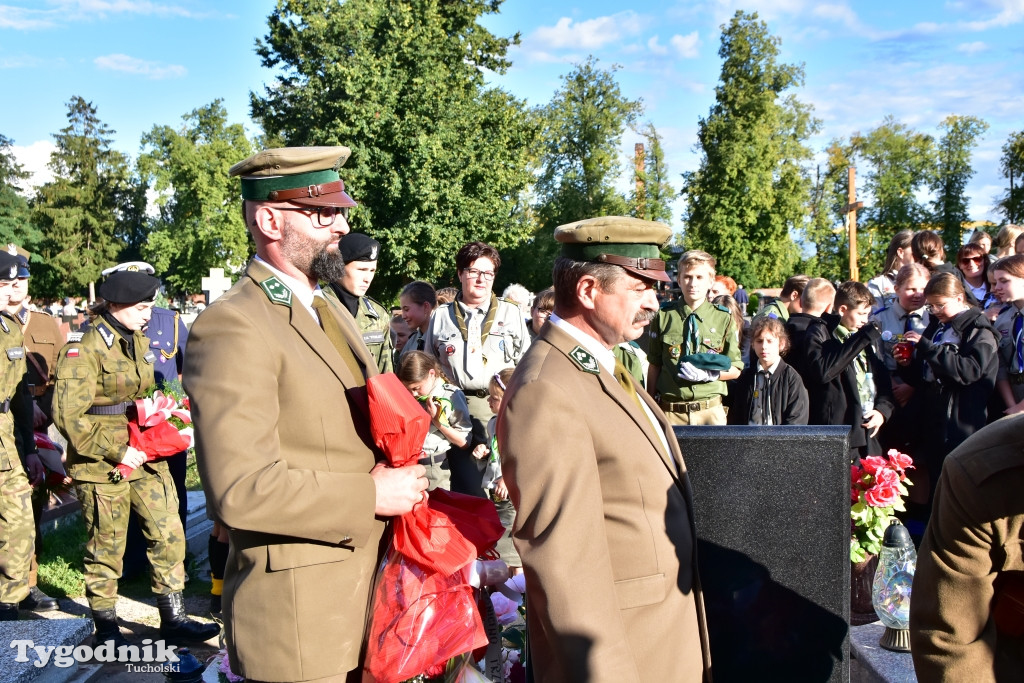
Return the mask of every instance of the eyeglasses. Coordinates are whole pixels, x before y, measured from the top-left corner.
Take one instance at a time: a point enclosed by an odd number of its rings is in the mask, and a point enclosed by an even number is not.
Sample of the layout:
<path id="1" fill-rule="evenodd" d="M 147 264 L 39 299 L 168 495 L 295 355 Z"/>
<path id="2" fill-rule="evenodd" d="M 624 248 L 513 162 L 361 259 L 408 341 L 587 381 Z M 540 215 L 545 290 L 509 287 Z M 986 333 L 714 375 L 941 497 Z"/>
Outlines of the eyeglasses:
<path id="1" fill-rule="evenodd" d="M 938 304 L 927 304 L 923 307 L 930 313 L 932 313 L 943 310 L 947 307 L 956 302 L 954 298 Z"/>
<path id="2" fill-rule="evenodd" d="M 495 275 L 495 271 L 484 271 L 473 268 L 463 269 L 463 273 L 469 276 L 469 278 L 474 280 L 479 278 L 485 281 L 490 281 L 494 279 Z"/>
<path id="3" fill-rule="evenodd" d="M 961 264 L 974 263 L 983 263 L 983 256 L 969 256 L 967 257 L 963 257 L 959 260 Z"/>
<path id="4" fill-rule="evenodd" d="M 308 215 L 317 214 L 316 223 L 318 227 L 329 227 L 335 222 L 337 215 L 340 215 L 348 221 L 350 207 L 341 207 L 325 206 L 316 208 L 310 207 L 274 207 L 278 210 L 287 211 L 297 211 L 302 212 Z"/>

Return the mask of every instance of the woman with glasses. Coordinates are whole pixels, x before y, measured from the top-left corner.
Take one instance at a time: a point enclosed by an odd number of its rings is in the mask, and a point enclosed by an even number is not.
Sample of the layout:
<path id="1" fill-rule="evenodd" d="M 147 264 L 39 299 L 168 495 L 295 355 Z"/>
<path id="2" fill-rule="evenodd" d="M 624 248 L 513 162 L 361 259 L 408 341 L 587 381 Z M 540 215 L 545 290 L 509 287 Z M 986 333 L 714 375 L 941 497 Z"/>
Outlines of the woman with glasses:
<path id="1" fill-rule="evenodd" d="M 541 328 L 547 321 L 553 309 L 555 297 L 553 287 L 549 287 L 536 295 L 533 302 L 529 326 L 529 333 L 532 341 L 539 333 Z"/>
<path id="2" fill-rule="evenodd" d="M 900 377 L 921 393 L 924 401 L 924 412 L 920 428 L 923 463 L 931 474 L 932 492 L 946 454 L 987 423 L 987 406 L 995 386 L 998 368 L 998 342 L 995 330 L 980 310 L 968 305 L 964 288 L 957 276 L 949 273 L 940 273 L 932 276 L 924 290 L 930 321 L 923 333 L 907 331 L 903 339 L 916 345 L 910 357 L 902 356 L 897 359 Z"/>
<path id="3" fill-rule="evenodd" d="M 975 243 L 969 243 L 960 248 L 957 257 L 957 268 L 966 290 L 977 303 L 978 307 L 984 310 L 996 302 L 995 296 L 991 293 L 988 278 L 988 270 L 989 266 L 987 255 L 982 245 Z M 972 303 L 969 298 L 968 303 Z"/>

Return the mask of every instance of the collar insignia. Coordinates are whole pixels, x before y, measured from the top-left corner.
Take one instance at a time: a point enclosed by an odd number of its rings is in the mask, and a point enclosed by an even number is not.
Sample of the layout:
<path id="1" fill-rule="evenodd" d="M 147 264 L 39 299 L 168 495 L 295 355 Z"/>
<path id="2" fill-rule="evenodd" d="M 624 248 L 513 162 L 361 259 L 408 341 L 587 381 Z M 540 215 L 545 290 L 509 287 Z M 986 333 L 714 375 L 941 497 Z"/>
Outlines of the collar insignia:
<path id="1" fill-rule="evenodd" d="M 581 346 L 578 345 L 572 349 L 568 355 L 579 367 L 582 370 L 594 374 L 600 374 L 600 368 L 596 358 Z"/>
<path id="2" fill-rule="evenodd" d="M 112 347 L 115 340 L 115 335 L 105 324 L 101 323 L 95 327 L 109 350 Z"/>
<path id="3" fill-rule="evenodd" d="M 271 302 L 291 307 L 293 294 L 290 289 L 275 276 L 271 276 L 260 283 L 260 287 L 264 290 Z"/>

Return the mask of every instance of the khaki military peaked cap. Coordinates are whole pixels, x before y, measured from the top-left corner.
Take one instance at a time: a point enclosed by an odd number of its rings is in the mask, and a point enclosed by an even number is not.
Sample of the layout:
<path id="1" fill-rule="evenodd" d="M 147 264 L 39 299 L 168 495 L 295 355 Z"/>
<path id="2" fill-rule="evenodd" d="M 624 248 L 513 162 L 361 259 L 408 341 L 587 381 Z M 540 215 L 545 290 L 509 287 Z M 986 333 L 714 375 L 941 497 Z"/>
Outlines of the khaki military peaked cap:
<path id="1" fill-rule="evenodd" d="M 669 282 L 672 280 L 665 271 L 666 263 L 660 256 L 660 247 L 668 242 L 672 234 L 671 228 L 663 223 L 622 216 L 604 216 L 561 225 L 555 231 L 555 240 L 562 244 L 561 255 L 578 261 L 602 262 L 618 265 L 637 276 L 645 279 Z"/>
<path id="2" fill-rule="evenodd" d="M 352 207 L 358 205 L 344 190 L 344 185 L 336 169 L 344 164 L 352 153 L 346 146 L 316 146 L 277 148 L 264 150 L 232 166 L 228 173 L 233 177 L 241 177 L 242 197 L 247 200 L 266 201 L 286 201 L 305 206 L 321 206 Z"/>

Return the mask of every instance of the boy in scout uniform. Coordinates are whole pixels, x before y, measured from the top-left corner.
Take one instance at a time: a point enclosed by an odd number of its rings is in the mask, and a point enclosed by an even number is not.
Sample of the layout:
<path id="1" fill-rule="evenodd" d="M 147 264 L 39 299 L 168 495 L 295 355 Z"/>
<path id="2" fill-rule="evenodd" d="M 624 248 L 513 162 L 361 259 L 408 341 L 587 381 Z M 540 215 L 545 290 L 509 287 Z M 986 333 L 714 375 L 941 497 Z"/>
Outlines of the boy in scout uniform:
<path id="1" fill-rule="evenodd" d="M 650 329 L 651 344 L 647 387 L 658 397 L 659 404 L 674 425 L 726 425 L 726 415 L 722 400 L 727 391 L 725 382 L 739 377 L 742 368 L 737 331 L 729 309 L 707 301 L 707 294 L 714 282 L 716 261 L 711 255 L 699 250 L 689 250 L 680 257 L 677 280 L 682 292 L 682 299 L 672 307 L 659 312 Z"/>
<path id="2" fill-rule="evenodd" d="M 21 330 L 5 311 L 0 314 L 0 391 L 0 521 L 0 621 L 13 621 L 18 619 L 19 604 L 30 597 L 29 577 L 34 549 L 35 533 L 31 502 L 32 484 L 42 484 L 43 468 L 37 454 L 33 435 L 31 398 L 25 389 L 26 360 Z M 18 277 L 18 258 L 8 252 L 0 252 L 0 308 L 6 307 L 12 284 Z M 25 453 L 24 464 L 18 451 Z M 20 441 L 20 450 L 15 444 Z"/>
<path id="3" fill-rule="evenodd" d="M 30 275 L 28 253 L 11 244 L 7 250 L 18 258 L 18 278 L 10 285 L 10 297 L 5 310 L 21 330 L 24 340 L 26 367 L 25 386 L 32 399 L 33 427 L 44 432 L 50 422 L 55 370 L 58 352 L 63 344 L 63 335 L 56 320 L 45 312 L 31 310 L 28 305 L 28 289 Z M 37 585 L 38 558 L 42 551 L 43 537 L 40 526 L 43 509 L 49 500 L 50 492 L 46 485 L 38 485 L 32 489 L 32 506 L 36 537 L 29 580 L 30 595 L 20 604 L 21 609 L 38 612 L 51 611 L 59 608 L 58 601 L 42 592 Z"/>
<path id="4" fill-rule="evenodd" d="M 157 596 L 161 637 L 175 644 L 185 640 L 204 641 L 220 633 L 218 624 L 203 624 L 186 617 L 183 600 L 185 536 L 178 514 L 178 501 L 165 461 L 148 459 L 147 454 L 129 444 L 128 422 L 136 399 L 142 398 L 154 381 L 155 355 L 141 329 L 149 321 L 159 279 L 138 271 L 113 272 L 97 289 L 104 302 L 97 310 L 97 317 L 78 342 L 69 343 L 61 350 L 57 366 L 53 411 L 55 424 L 68 441 L 67 469 L 76 484 L 89 537 L 84 551 L 86 592 L 96 627 L 96 643 L 113 641 L 115 647 L 128 644 L 119 627 L 116 611 L 129 514 L 136 513 L 149 544 L 148 555 L 152 569 L 151 588 Z M 113 477 L 112 472 L 119 463 L 133 469 L 127 477 Z"/>
<path id="5" fill-rule="evenodd" d="M 339 250 L 344 261 L 344 275 L 330 284 L 329 290 L 334 298 L 353 316 L 362 334 L 363 341 L 372 354 L 381 373 L 393 372 L 393 346 L 390 333 L 390 315 L 383 305 L 366 295 L 375 274 L 380 247 L 379 242 L 362 233 L 350 233 L 342 238 L 339 244 Z"/>

